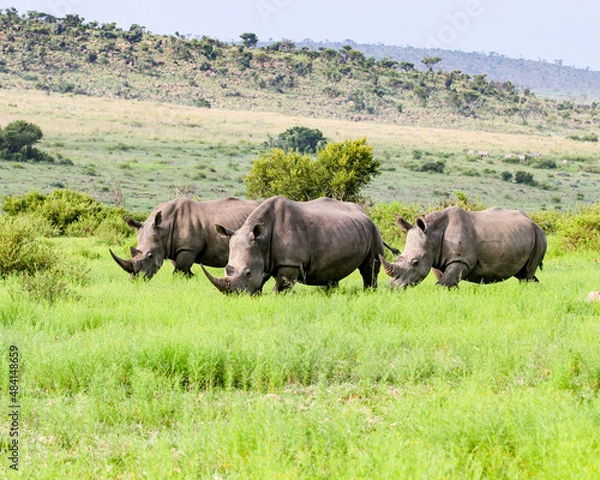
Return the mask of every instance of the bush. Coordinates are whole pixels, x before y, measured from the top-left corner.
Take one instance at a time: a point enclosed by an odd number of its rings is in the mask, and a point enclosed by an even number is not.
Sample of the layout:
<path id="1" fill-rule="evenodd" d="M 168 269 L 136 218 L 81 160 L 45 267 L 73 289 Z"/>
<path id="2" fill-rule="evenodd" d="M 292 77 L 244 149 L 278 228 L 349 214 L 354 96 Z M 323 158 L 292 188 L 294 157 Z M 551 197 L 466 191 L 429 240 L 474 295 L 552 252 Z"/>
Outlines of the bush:
<path id="1" fill-rule="evenodd" d="M 287 153 L 281 149 L 275 148 L 254 161 L 251 170 L 244 180 L 247 186 L 247 198 L 266 198 L 276 195 L 281 195 L 294 200 L 304 201 L 320 197 L 319 179 L 311 158 L 302 154 L 298 151 L 290 150 Z"/>
<path id="2" fill-rule="evenodd" d="M 19 274 L 34 275 L 39 271 L 49 269 L 56 263 L 56 259 L 51 248 L 39 240 L 39 232 L 49 231 L 42 227 L 29 216 L 16 217 L 0 216 L 0 278 L 5 278 L 12 274 Z"/>
<path id="3" fill-rule="evenodd" d="M 74 295 L 73 285 L 84 285 L 88 280 L 88 270 L 82 265 L 75 263 L 68 263 L 63 260 L 65 256 L 49 244 L 45 242 L 42 237 L 52 235 L 53 230 L 46 220 L 29 215 L 11 216 L 5 215 L 0 217 L 0 278 L 5 279 L 12 275 L 17 276 L 22 289 L 33 299 L 53 302 L 60 298 L 70 297 Z"/>
<path id="4" fill-rule="evenodd" d="M 34 161 L 53 162 L 54 160 L 50 155 L 37 149 L 33 145 L 41 140 L 43 134 L 39 126 L 22 120 L 16 120 L 8 124 L 4 129 L 0 129 L 0 157 L 10 161 L 25 162 L 30 160 Z"/>
<path id="5" fill-rule="evenodd" d="M 575 135 L 571 135 L 566 138 L 568 138 L 576 141 L 589 142 L 597 142 L 599 141 L 599 137 L 596 133 L 592 133 L 590 134 L 586 134 L 581 136 Z"/>
<path id="6" fill-rule="evenodd" d="M 361 189 L 370 182 L 373 177 L 380 174 L 380 162 L 373 158 L 372 148 L 366 144 L 366 138 L 353 141 L 349 140 L 337 143 L 331 143 L 325 146 L 318 154 L 316 165 L 323 187 L 322 196 L 353 202 L 359 200 Z"/>
<path id="7" fill-rule="evenodd" d="M 293 150 L 297 150 L 301 153 L 314 153 L 327 142 L 322 132 L 318 129 L 312 129 L 300 126 L 295 126 L 278 135 L 278 137 L 271 141 L 271 146 L 286 151 L 291 149 Z"/>
<path id="8" fill-rule="evenodd" d="M 530 165 L 534 168 L 543 169 L 555 169 L 557 168 L 557 164 L 554 160 L 546 159 L 542 159 L 534 162 Z"/>
<path id="9" fill-rule="evenodd" d="M 532 174 L 528 172 L 521 171 L 517 171 L 515 174 L 515 183 L 520 184 L 524 184 L 528 185 L 533 186 L 537 185 L 537 183 L 534 179 Z"/>
<path id="10" fill-rule="evenodd" d="M 2 130 L 0 134 L 3 140 L 4 147 L 11 153 L 15 153 L 20 151 L 25 147 L 31 147 L 43 137 L 43 134 L 39 126 L 22 120 L 17 120 L 12 122 L 11 122 Z"/>
<path id="11" fill-rule="evenodd" d="M 74 236 L 83 236 L 94 235 L 99 226 L 103 225 L 103 231 L 106 236 L 109 223 L 114 228 L 113 237 L 126 238 L 131 232 L 123 220 L 127 213 L 122 207 L 111 207 L 104 205 L 87 194 L 65 189 L 58 189 L 48 195 L 37 192 L 32 192 L 22 195 L 12 196 L 4 196 L 4 203 L 1 210 L 10 216 L 33 215 L 43 218 L 60 234 Z M 113 219 L 112 221 L 107 223 L 108 219 Z"/>
<path id="12" fill-rule="evenodd" d="M 37 300 L 43 300 L 49 302 L 54 302 L 60 298 L 77 298 L 73 285 L 85 286 L 89 280 L 89 270 L 82 265 L 77 263 L 65 264 L 58 262 L 49 268 L 39 271 L 34 275 L 30 275 L 22 276 L 20 280 L 23 290 L 31 297 Z"/>
<path id="13" fill-rule="evenodd" d="M 423 172 L 444 173 L 446 164 L 442 161 L 427 161 L 420 164 L 412 164 L 407 167 L 412 171 Z"/>
<path id="14" fill-rule="evenodd" d="M 380 162 L 373 159 L 372 149 L 364 139 L 328 144 L 318 152 L 316 161 L 296 150 L 288 150 L 287 153 L 280 149 L 273 149 L 254 161 L 252 169 L 244 180 L 247 186 L 247 197 L 252 198 L 265 198 L 276 195 L 282 195 L 293 200 L 305 201 L 321 197 L 328 197 L 348 201 L 357 201 L 360 196 L 360 190 L 376 175 L 380 173 Z"/>

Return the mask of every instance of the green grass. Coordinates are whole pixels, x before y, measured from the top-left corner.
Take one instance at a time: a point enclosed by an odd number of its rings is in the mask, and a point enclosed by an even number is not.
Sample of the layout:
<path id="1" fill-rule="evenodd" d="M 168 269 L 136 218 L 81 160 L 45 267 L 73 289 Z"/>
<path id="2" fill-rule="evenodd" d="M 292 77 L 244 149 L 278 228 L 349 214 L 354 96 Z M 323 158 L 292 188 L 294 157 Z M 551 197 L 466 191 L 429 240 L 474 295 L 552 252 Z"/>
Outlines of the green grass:
<path id="1" fill-rule="evenodd" d="M 67 257 L 90 267 L 90 283 L 78 289 L 78 299 L 49 304 L 30 300 L 12 277 L 0 284 L 0 334 L 2 403 L 7 406 L 8 346 L 16 343 L 21 353 L 21 471 L 26 478 L 593 478 L 600 474 L 599 416 L 600 366 L 598 323 L 600 304 L 585 302 L 588 291 L 598 288 L 600 266 L 597 252 L 562 253 L 553 240 L 538 284 L 520 284 L 515 279 L 487 286 L 464 283 L 452 291 L 438 289 L 430 277 L 421 286 L 403 291 L 389 291 L 382 273 L 378 292 L 362 292 L 360 276 L 354 273 L 332 292 L 298 285 L 288 294 L 271 295 L 268 284 L 262 297 L 221 296 L 200 273 L 191 280 L 173 276 L 167 263 L 151 282 L 131 281 L 109 257 L 106 245 L 93 239 L 53 239 Z M 7 475 L 7 420 L 0 422 L 0 475 Z"/>

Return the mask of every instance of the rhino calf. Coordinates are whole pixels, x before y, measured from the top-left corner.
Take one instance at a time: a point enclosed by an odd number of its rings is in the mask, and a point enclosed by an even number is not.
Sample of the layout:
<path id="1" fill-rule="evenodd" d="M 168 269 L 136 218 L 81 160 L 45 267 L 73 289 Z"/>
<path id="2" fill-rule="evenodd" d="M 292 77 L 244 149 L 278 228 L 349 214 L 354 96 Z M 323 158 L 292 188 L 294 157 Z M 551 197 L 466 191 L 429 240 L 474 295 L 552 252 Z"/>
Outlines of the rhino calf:
<path id="1" fill-rule="evenodd" d="M 478 212 L 466 211 L 458 207 L 449 207 L 444 210 L 418 217 L 415 227 L 399 216 L 396 220 L 397 226 L 407 234 L 405 249 L 395 262 L 391 263 L 380 257 L 386 273 L 391 277 L 390 287 L 404 287 L 420 283 L 433 267 L 440 286 L 455 287 L 461 280 L 479 283 L 490 283 L 503 281 L 513 276 L 521 280 L 538 282 L 535 273 L 537 268 L 541 268 L 547 245 L 546 237 L 542 229 L 521 211 L 493 208 Z"/>
<path id="2" fill-rule="evenodd" d="M 174 265 L 174 271 L 192 276 L 191 268 L 194 263 L 200 263 L 216 267 L 226 266 L 229 251 L 228 238 L 221 235 L 216 231 L 215 223 L 224 223 L 232 225 L 236 228 L 242 225 L 248 216 L 261 202 L 229 198 L 204 202 L 198 202 L 184 198 L 180 198 L 158 205 L 145 222 L 139 222 L 127 217 L 127 224 L 138 231 L 138 243 L 136 248 L 130 247 L 132 258 L 128 260 L 122 259 L 109 249 L 114 260 L 127 272 L 134 275 L 142 274 L 147 280 L 156 274 L 165 259 L 170 259 Z"/>

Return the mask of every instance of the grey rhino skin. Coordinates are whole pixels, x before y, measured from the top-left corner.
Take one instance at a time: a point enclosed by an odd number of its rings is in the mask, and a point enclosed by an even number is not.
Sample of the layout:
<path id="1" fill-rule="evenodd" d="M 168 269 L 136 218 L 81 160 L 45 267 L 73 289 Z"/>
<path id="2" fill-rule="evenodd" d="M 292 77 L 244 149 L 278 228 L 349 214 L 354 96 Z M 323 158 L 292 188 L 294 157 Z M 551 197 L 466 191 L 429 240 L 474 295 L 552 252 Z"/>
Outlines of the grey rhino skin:
<path id="1" fill-rule="evenodd" d="M 154 209 L 145 222 L 137 222 L 129 217 L 125 218 L 129 226 L 138 230 L 138 243 L 137 248 L 130 247 L 132 258 L 128 260 L 121 259 L 110 250 L 112 257 L 127 272 L 136 275 L 140 273 L 149 280 L 160 268 L 165 259 L 170 259 L 174 265 L 174 272 L 180 272 L 188 276 L 192 276 L 191 268 L 194 263 L 200 263 L 215 267 L 222 267 L 226 265 L 229 253 L 228 238 L 216 232 L 215 223 L 225 223 L 237 228 L 241 226 L 249 215 L 261 202 L 229 198 L 203 202 L 198 202 L 184 198 L 179 198 L 159 205 Z"/>
<path id="2" fill-rule="evenodd" d="M 202 267 L 209 280 L 223 293 L 260 293 L 265 282 L 271 277 L 275 277 L 274 293 L 292 288 L 296 282 L 318 286 L 332 286 L 358 268 L 361 274 L 365 288 L 376 288 L 380 264 L 379 257 L 383 252 L 384 245 L 377 227 L 358 205 L 326 198 L 322 198 L 307 202 L 297 202 L 278 196 L 267 200 L 250 215 L 242 227 L 235 231 L 220 225 L 216 228 L 230 238 L 230 253 L 225 278 L 215 278 Z"/>
<path id="3" fill-rule="evenodd" d="M 478 212 L 466 211 L 457 206 L 416 218 L 415 227 L 398 215 L 396 222 L 400 229 L 407 233 L 406 247 L 395 263 L 390 263 L 381 258 L 386 273 L 391 277 L 390 287 L 404 287 L 420 283 L 432 268 L 438 280 L 437 284 L 448 287 L 456 286 L 461 280 L 479 283 L 491 283 L 503 281 L 513 276 L 522 281 L 538 281 L 535 274 L 537 268 L 541 268 L 547 245 L 546 237 L 542 229 L 521 211 L 493 208 Z"/>

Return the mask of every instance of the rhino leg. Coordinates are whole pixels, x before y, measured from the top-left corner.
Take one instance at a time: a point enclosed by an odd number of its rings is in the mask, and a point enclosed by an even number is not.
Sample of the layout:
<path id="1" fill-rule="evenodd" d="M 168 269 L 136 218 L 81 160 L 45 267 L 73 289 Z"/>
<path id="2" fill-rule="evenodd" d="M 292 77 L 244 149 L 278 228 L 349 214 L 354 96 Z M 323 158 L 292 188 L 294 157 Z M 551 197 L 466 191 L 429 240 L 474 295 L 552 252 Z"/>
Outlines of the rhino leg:
<path id="1" fill-rule="evenodd" d="M 438 280 L 437 285 L 443 286 L 448 288 L 455 287 L 462 279 L 466 277 L 469 271 L 469 267 L 463 263 L 456 262 L 451 264 L 447 266 L 442 276 Z"/>
<path id="2" fill-rule="evenodd" d="M 188 251 L 182 251 L 178 253 L 174 262 L 174 273 L 181 273 L 187 277 L 192 277 L 193 275 L 191 268 L 196 258 L 196 252 Z"/>
<path id="3" fill-rule="evenodd" d="M 275 277 L 276 282 L 272 292 L 276 293 L 281 292 L 291 289 L 297 281 L 301 273 L 299 268 L 291 267 L 282 267 L 279 268 Z"/>
<path id="4" fill-rule="evenodd" d="M 376 290 L 378 285 L 377 281 L 379 272 L 380 271 L 381 263 L 377 257 L 370 258 L 359 266 L 359 271 L 363 279 L 363 283 L 364 289 L 372 288 Z"/>

